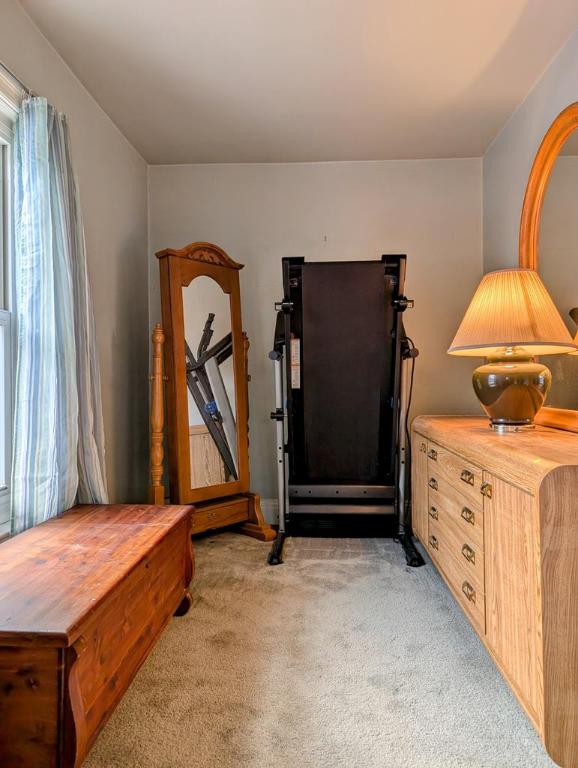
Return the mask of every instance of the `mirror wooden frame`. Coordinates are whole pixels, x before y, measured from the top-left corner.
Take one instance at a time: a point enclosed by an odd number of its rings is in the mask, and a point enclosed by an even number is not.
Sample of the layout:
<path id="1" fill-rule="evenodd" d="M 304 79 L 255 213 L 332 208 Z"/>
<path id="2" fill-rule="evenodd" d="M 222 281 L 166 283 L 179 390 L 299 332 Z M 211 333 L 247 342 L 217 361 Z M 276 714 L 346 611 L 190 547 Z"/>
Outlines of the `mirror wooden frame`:
<path id="1" fill-rule="evenodd" d="M 153 335 L 153 375 L 153 387 L 158 376 L 159 346 L 154 346 L 164 329 L 164 367 L 166 386 L 167 441 L 169 467 L 170 497 L 171 503 L 196 505 L 193 515 L 193 533 L 242 522 L 241 532 L 269 542 L 276 536 L 274 530 L 265 523 L 261 512 L 259 495 L 250 492 L 248 444 L 248 382 L 247 355 L 249 344 L 246 334 L 242 331 L 239 271 L 243 266 L 232 259 L 219 247 L 211 243 L 196 242 L 179 249 L 166 249 L 155 253 L 159 260 L 163 329 L 157 328 Z M 238 479 L 224 483 L 191 489 L 188 395 L 186 375 L 183 289 L 199 276 L 211 277 L 229 297 L 231 317 L 237 434 L 238 464 Z M 157 394 L 152 408 L 151 455 L 155 462 L 152 472 L 152 489 L 159 489 L 162 466 L 162 453 L 158 445 L 163 423 L 162 408 Z"/>
<path id="2" fill-rule="evenodd" d="M 553 167 L 565 142 L 572 132 L 578 128 L 578 101 L 567 106 L 555 119 L 546 133 L 537 152 L 528 180 L 521 214 L 519 238 L 519 266 L 538 271 L 539 261 L 538 248 L 542 207 L 544 197 Z M 543 407 L 535 417 L 535 423 L 560 429 L 578 432 L 578 410 Z"/>

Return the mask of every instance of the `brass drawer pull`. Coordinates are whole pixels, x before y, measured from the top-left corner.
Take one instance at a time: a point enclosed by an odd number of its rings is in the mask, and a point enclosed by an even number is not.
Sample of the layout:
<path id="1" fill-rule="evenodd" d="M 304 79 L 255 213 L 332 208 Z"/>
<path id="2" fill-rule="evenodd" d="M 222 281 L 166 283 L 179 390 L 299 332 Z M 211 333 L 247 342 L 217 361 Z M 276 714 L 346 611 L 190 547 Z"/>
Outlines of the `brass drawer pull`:
<path id="1" fill-rule="evenodd" d="M 426 444 L 422 442 L 420 446 L 420 450 L 421 452 L 426 453 Z"/>
<path id="2" fill-rule="evenodd" d="M 461 517 L 467 522 L 473 525 L 475 524 L 475 515 L 473 511 L 466 507 L 461 509 Z"/>
<path id="3" fill-rule="evenodd" d="M 492 498 L 492 495 L 493 489 L 491 484 L 487 482 L 483 482 L 481 486 L 480 491 L 482 495 L 490 499 Z"/>
<path id="4" fill-rule="evenodd" d="M 437 451 L 435 450 L 436 449 L 430 448 L 428 452 L 428 457 L 433 460 L 436 461 L 437 461 Z"/>
<path id="5" fill-rule="evenodd" d="M 474 474 L 470 471 L 466 469 L 464 469 L 461 473 L 460 478 L 463 482 L 468 483 L 466 484 L 474 485 Z"/>
<path id="6" fill-rule="evenodd" d="M 438 490 L 438 484 L 436 479 L 434 478 L 430 478 L 428 482 L 428 484 L 432 489 L 437 490 Z"/>
<path id="7" fill-rule="evenodd" d="M 470 563 L 475 564 L 475 552 L 469 545 L 465 544 L 462 547 L 461 552 L 464 558 Z"/>
<path id="8" fill-rule="evenodd" d="M 468 600 L 474 604 L 476 603 L 476 593 L 474 588 L 465 580 L 462 585 L 462 591 Z"/>
<path id="9" fill-rule="evenodd" d="M 433 507 L 430 507 L 429 513 L 430 517 L 436 520 L 438 519 L 439 515 L 437 510 L 436 507 L 432 506 Z"/>
<path id="10" fill-rule="evenodd" d="M 429 538 L 429 542 L 431 547 L 437 550 L 439 549 L 439 544 L 437 539 L 434 535 L 430 535 Z"/>

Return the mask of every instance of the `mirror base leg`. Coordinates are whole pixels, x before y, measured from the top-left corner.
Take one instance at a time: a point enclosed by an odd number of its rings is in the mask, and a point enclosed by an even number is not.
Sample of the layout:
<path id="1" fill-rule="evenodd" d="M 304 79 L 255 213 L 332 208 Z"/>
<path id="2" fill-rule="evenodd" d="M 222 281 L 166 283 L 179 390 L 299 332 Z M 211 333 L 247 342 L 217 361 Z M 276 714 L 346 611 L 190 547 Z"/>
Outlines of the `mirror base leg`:
<path id="1" fill-rule="evenodd" d="M 239 533 L 250 536 L 264 542 L 269 542 L 275 539 L 276 535 L 275 531 L 269 524 L 265 522 L 260 505 L 260 495 L 252 493 L 247 493 L 246 495 L 249 501 L 249 521 L 241 525 L 236 529 Z"/>

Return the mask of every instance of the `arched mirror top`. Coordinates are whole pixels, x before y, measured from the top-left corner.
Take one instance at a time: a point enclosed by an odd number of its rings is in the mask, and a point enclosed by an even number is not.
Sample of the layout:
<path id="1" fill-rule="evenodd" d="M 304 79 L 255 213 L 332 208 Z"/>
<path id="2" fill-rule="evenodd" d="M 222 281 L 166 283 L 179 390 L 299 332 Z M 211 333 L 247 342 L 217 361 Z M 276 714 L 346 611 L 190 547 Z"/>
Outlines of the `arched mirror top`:
<path id="1" fill-rule="evenodd" d="M 539 252 L 538 248 L 540 229 L 540 221 L 543 201 L 553 167 L 565 143 L 569 137 L 578 126 L 578 102 L 574 102 L 564 109 L 556 118 L 545 135 L 536 155 L 528 180 L 522 210 L 520 225 L 519 250 L 519 266 L 538 270 L 539 260 Z"/>
<path id="2" fill-rule="evenodd" d="M 520 219 L 519 265 L 539 272 L 572 336 L 576 334 L 578 327 L 578 130 L 578 102 L 574 102 L 560 112 L 547 131 L 537 151 L 528 180 Z M 539 424 L 578 432 L 578 355 L 551 355 L 547 362 L 552 374 L 552 385 L 545 407 L 540 410 L 535 420 Z"/>
<path id="3" fill-rule="evenodd" d="M 169 264 L 178 265 L 177 270 L 179 277 L 180 284 L 183 288 L 188 286 L 192 280 L 202 275 L 210 277 L 216 281 L 224 292 L 230 294 L 238 284 L 239 272 L 244 266 L 234 261 L 224 250 L 213 244 L 206 242 L 194 242 L 180 249 L 165 249 L 155 254 L 162 264 L 164 259 L 167 259 Z"/>
<path id="4" fill-rule="evenodd" d="M 194 242 L 180 249 L 164 249 L 156 253 L 156 257 L 161 259 L 172 256 L 190 261 L 198 262 L 238 270 L 242 269 L 244 265 L 235 261 L 221 248 L 211 243 L 205 242 Z"/>

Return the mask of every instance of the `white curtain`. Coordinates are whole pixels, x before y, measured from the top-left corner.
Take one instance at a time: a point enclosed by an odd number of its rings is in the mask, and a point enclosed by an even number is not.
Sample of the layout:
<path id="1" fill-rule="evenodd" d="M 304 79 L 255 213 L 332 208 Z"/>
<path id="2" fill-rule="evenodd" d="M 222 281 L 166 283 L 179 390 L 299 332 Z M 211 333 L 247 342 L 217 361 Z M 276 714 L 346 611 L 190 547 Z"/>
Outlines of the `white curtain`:
<path id="1" fill-rule="evenodd" d="M 17 356 L 12 474 L 12 507 L 13 531 L 18 532 L 60 513 L 77 502 L 107 503 L 100 383 L 93 314 L 89 287 L 84 236 L 77 187 L 71 165 L 69 134 L 65 118 L 41 97 L 24 100 L 16 125 L 14 183 L 14 285 Z"/>

